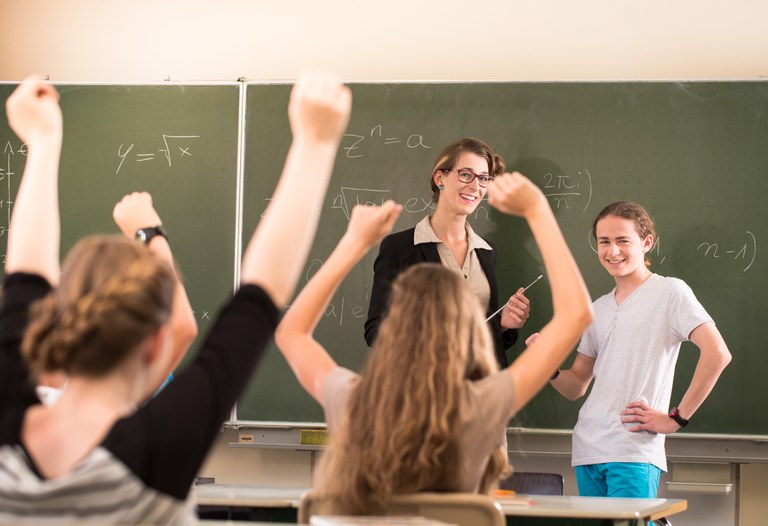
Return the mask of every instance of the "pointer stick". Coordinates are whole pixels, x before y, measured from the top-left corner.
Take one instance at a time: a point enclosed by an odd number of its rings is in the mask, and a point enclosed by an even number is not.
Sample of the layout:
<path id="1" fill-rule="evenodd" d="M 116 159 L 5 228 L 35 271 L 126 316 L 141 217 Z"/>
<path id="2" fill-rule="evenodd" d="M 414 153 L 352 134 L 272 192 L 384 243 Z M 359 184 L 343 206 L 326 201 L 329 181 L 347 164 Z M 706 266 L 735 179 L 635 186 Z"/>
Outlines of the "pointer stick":
<path id="1" fill-rule="evenodd" d="M 504 305 L 486 319 L 486 323 L 488 321 L 498 314 L 509 304 L 509 299 Z M 543 273 L 542 275 L 540 275 L 523 290 L 523 293 L 529 289 L 527 288 L 529 288 L 543 277 Z"/>

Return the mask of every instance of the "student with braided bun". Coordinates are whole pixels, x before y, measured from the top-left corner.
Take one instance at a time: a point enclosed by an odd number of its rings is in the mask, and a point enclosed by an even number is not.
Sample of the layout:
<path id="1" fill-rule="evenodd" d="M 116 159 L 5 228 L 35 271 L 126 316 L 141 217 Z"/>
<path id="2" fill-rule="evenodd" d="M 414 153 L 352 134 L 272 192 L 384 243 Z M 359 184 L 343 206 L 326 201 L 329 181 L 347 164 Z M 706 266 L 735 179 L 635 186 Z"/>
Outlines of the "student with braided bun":
<path id="1" fill-rule="evenodd" d="M 172 252 L 160 218 L 153 206 L 150 194 L 143 192 L 135 192 L 124 197 L 114 208 L 113 217 L 117 225 L 128 239 L 133 239 L 138 231 L 142 231 L 142 241 L 149 249 L 174 268 Z M 166 369 L 157 371 L 158 377 L 152 379 L 148 382 L 145 394 L 147 398 L 157 392 L 160 387 L 173 378 L 173 372 L 182 360 L 197 335 L 197 324 L 183 283 L 177 278 L 174 290 L 173 305 L 170 322 L 171 354 Z M 53 366 L 39 368 L 39 378 L 45 379 L 39 382 L 36 389 L 37 394 L 43 403 L 50 405 L 58 401 L 66 384 L 66 375 L 59 371 L 50 372 Z M 143 228 L 148 225 L 156 225 L 149 228 Z M 146 233 L 155 234 L 150 237 Z"/>
<path id="2" fill-rule="evenodd" d="M 24 81 L 7 101 L 9 124 L 30 151 L 12 215 L 0 311 L 0 523 L 71 524 L 193 524 L 194 504 L 188 498 L 190 487 L 221 425 L 250 378 L 299 279 L 315 233 L 337 149 L 349 117 L 351 91 L 325 75 L 307 75 L 294 86 L 288 110 L 293 138 L 282 176 L 268 208 L 243 256 L 240 288 L 220 312 L 198 355 L 163 391 L 136 409 L 175 361 L 171 336 L 175 308 L 176 278 L 168 257 L 158 253 L 166 241 L 149 230 L 158 226 L 148 195 L 130 196 L 116 207 L 115 216 L 124 228 L 139 229 L 150 238 L 150 248 L 120 236 L 94 236 L 80 241 L 69 253 L 61 271 L 59 265 L 58 163 L 62 139 L 62 119 L 55 88 L 35 77 Z M 34 393 L 34 376 L 47 371 L 63 371 L 68 377 L 68 386 L 55 406 L 42 406 Z"/>

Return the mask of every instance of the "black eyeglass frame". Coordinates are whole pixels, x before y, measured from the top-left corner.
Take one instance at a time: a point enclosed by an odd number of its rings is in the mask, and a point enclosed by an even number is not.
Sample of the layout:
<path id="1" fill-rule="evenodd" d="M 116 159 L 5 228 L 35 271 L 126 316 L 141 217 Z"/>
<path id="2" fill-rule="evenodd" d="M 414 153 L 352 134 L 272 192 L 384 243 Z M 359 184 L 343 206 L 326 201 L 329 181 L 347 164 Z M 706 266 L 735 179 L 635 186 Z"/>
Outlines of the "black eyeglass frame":
<path id="1" fill-rule="evenodd" d="M 477 174 L 467 168 L 460 168 L 462 169 L 453 168 L 451 169 L 440 169 L 439 171 L 446 173 L 457 172 L 457 177 L 462 183 L 469 184 L 477 178 L 480 186 L 486 188 L 488 184 L 496 178 L 494 176 L 487 174 Z M 464 174 L 471 174 L 469 178 Z"/>

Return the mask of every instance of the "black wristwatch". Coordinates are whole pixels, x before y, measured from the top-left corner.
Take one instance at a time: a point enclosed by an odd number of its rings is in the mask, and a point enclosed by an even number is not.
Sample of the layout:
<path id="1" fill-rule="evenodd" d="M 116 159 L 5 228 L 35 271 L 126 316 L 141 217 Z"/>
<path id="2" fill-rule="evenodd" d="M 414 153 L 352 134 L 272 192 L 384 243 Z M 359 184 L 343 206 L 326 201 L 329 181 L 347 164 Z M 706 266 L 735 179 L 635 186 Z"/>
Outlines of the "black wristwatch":
<path id="1" fill-rule="evenodd" d="M 168 236 L 166 231 L 162 225 L 156 225 L 158 226 L 144 228 L 137 230 L 135 236 L 135 240 L 141 242 L 147 246 L 153 238 L 159 235 L 163 237 L 168 241 Z"/>
<path id="2" fill-rule="evenodd" d="M 679 411 L 677 407 L 673 407 L 667 415 L 671 418 L 682 427 L 686 427 L 690 421 L 680 416 Z"/>

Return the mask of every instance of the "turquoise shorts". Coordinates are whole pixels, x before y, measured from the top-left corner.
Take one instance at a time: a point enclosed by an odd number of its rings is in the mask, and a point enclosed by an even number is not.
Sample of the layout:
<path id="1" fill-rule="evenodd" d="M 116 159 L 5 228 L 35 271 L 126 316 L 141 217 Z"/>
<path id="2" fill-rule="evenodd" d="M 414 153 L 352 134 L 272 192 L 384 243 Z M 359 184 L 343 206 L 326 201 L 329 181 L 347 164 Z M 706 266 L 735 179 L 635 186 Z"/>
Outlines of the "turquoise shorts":
<path id="1" fill-rule="evenodd" d="M 651 464 L 630 462 L 612 462 L 606 463 L 579 466 L 575 467 L 579 494 L 581 496 L 640 498 L 656 498 L 661 469 Z"/>

